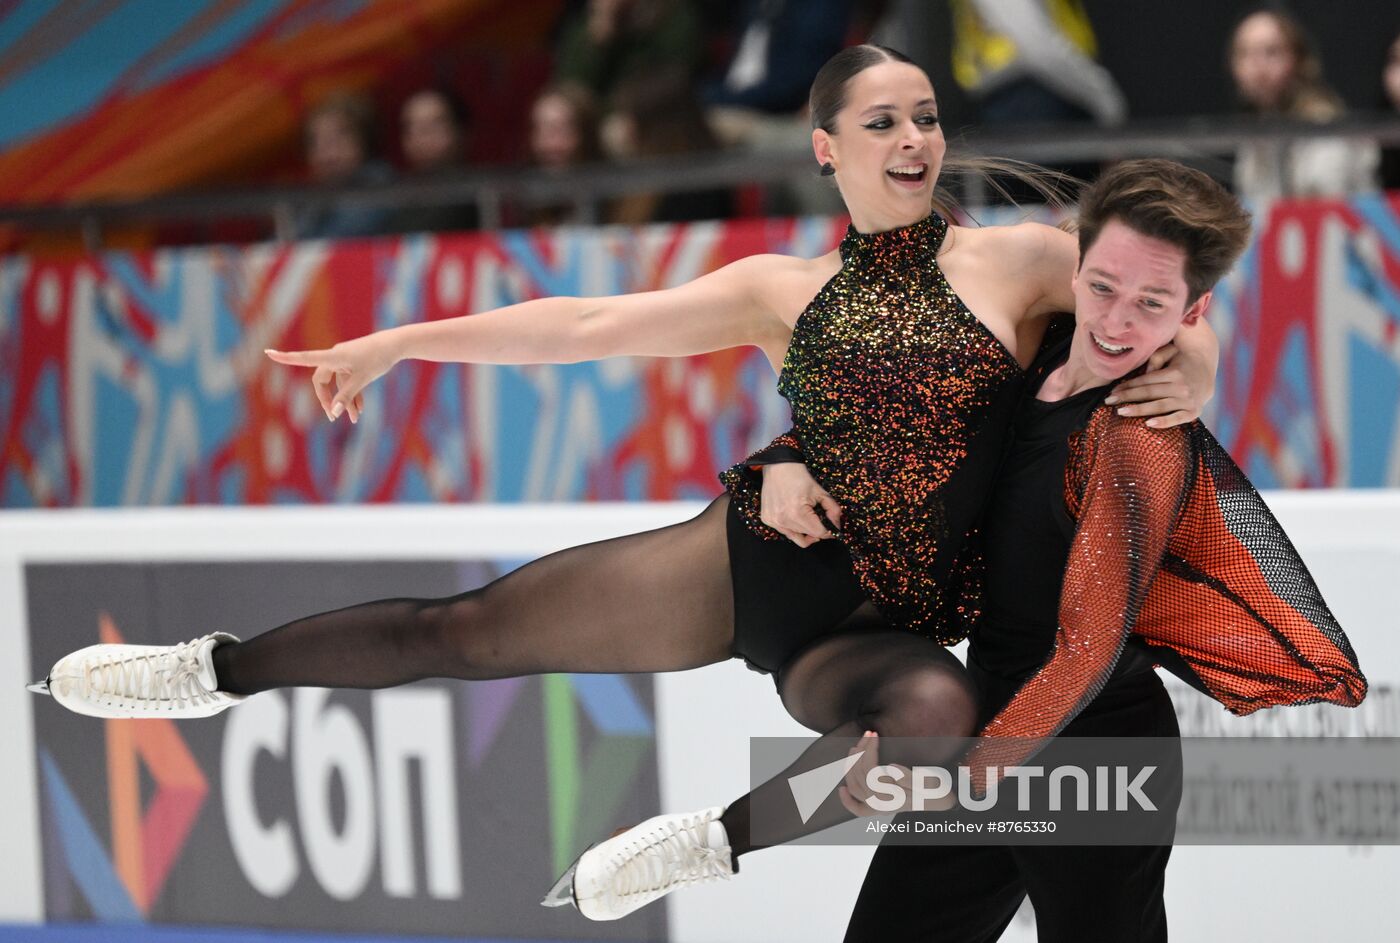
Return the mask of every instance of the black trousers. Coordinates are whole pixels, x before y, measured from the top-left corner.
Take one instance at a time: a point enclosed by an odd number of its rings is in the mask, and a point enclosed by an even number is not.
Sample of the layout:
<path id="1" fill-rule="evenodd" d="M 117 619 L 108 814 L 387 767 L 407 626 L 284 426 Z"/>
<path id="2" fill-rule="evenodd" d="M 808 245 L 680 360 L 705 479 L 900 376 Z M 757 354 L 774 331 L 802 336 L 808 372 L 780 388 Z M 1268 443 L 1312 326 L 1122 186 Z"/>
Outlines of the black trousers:
<path id="1" fill-rule="evenodd" d="M 989 943 L 998 939 L 1028 895 L 1033 904 L 1040 943 L 1157 943 L 1168 938 L 1163 896 L 1170 846 L 996 846 L 883 844 L 873 858 L 846 932 L 846 943 Z M 1060 735 L 1090 737 L 1179 737 L 1179 728 L 1169 695 L 1155 673 L 1147 669 L 1112 682 Z M 973 670 L 992 703 L 1001 703 L 1014 687 L 999 685 Z"/>

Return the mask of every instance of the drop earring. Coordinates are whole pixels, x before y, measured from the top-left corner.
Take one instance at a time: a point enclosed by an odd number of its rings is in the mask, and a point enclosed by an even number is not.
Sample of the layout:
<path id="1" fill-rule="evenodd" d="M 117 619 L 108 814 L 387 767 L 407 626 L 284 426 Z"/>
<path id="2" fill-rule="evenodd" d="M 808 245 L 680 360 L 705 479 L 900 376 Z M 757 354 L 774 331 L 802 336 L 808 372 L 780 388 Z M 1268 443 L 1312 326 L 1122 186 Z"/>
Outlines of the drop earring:
<path id="1" fill-rule="evenodd" d="M 826 162 L 821 165 L 820 172 L 820 176 L 831 176 L 835 175 L 836 171 L 833 164 L 829 162 Z"/>

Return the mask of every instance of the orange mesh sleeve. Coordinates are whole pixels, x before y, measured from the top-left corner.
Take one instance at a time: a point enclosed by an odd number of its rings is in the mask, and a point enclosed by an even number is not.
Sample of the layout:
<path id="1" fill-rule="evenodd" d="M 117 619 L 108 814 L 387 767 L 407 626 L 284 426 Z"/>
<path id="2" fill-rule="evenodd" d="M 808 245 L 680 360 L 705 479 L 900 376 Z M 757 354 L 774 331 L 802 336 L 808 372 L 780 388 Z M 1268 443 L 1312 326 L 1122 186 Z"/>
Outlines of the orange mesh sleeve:
<path id="1" fill-rule="evenodd" d="M 1115 665 L 1162 562 L 1187 491 L 1190 469 L 1190 439 L 1181 427 L 1159 431 L 1101 408 L 1071 445 L 1071 456 L 1066 470 L 1067 500 L 1077 523 L 1060 595 L 1057 634 L 1048 658 L 986 726 L 967 756 L 974 784 L 984 785 L 984 768 L 1023 764 L 1041 746 L 1033 740 L 1053 737 L 1098 694 Z"/>
<path id="2" fill-rule="evenodd" d="M 1193 428 L 1198 466 L 1193 488 L 1174 533 L 1163 569 L 1149 593 L 1135 630 L 1159 654 L 1172 653 L 1163 664 L 1240 716 L 1270 706 L 1324 702 L 1353 707 L 1365 697 L 1367 686 L 1355 653 L 1293 545 L 1252 485 L 1210 433 L 1199 425 Z"/>

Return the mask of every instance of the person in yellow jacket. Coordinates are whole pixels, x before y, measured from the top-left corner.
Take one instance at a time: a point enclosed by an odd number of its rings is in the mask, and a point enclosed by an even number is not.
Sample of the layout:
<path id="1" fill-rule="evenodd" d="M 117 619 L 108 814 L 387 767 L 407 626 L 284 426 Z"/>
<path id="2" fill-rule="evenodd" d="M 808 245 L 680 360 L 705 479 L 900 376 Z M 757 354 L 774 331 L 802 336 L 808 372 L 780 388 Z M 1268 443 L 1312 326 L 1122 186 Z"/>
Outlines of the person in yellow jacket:
<path id="1" fill-rule="evenodd" d="M 985 124 L 1091 120 L 1107 125 L 1120 123 L 1127 114 L 1126 100 L 1111 75 L 1095 61 L 1097 42 L 1081 0 L 952 0 L 954 78 L 980 105 L 979 121 Z"/>

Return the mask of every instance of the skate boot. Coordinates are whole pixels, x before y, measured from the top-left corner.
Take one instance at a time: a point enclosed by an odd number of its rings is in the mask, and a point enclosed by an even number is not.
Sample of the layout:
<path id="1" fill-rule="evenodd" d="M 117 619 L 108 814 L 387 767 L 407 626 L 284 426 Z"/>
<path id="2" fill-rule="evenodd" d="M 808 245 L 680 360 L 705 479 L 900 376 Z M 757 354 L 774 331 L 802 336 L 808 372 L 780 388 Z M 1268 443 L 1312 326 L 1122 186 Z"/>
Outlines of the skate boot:
<path id="1" fill-rule="evenodd" d="M 714 807 L 689 814 L 656 816 L 588 849 L 560 879 L 541 902 L 544 907 L 572 904 L 585 916 L 593 920 L 617 920 L 681 887 L 710 881 L 728 879 L 735 873 L 728 838 L 719 819 L 725 809 Z"/>
<path id="2" fill-rule="evenodd" d="M 119 644 L 100 644 L 83 648 L 58 660 L 45 680 L 28 686 L 28 690 L 53 696 L 61 705 L 77 713 L 104 718 L 194 718 L 211 716 L 245 699 L 241 696 L 218 691 L 212 660 L 212 650 L 219 644 L 239 641 L 227 633 L 216 633 L 174 646 Z"/>

